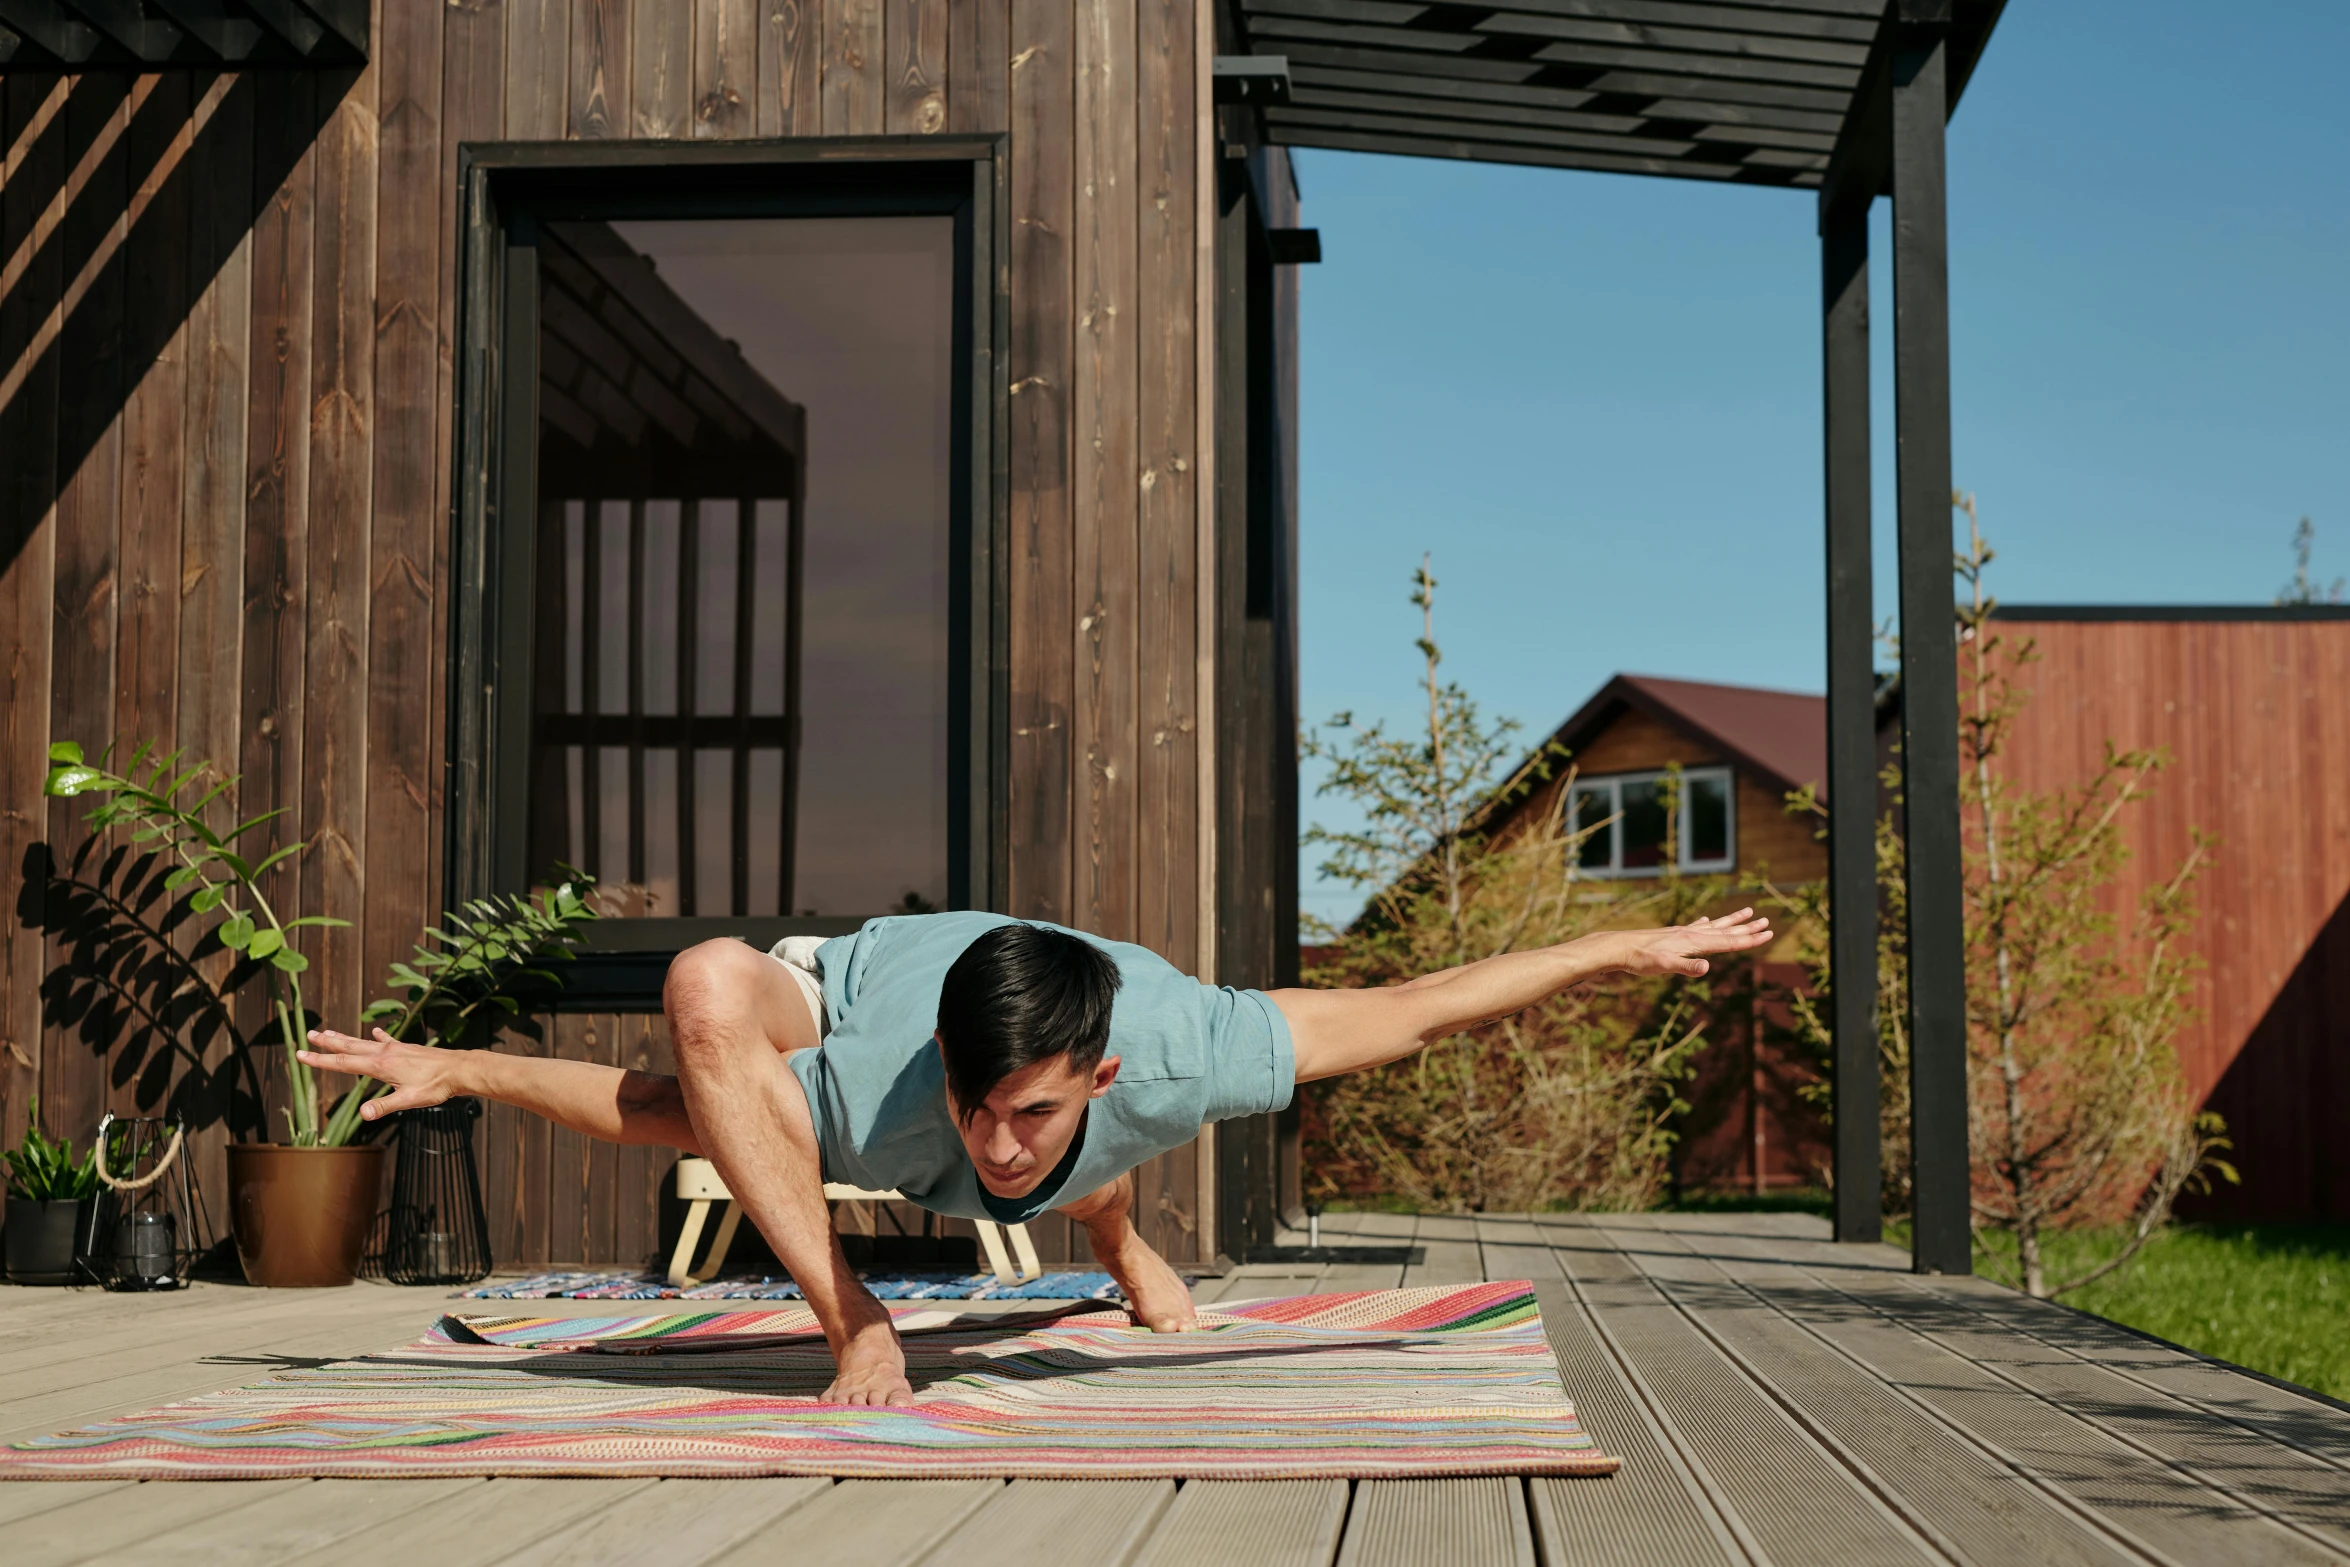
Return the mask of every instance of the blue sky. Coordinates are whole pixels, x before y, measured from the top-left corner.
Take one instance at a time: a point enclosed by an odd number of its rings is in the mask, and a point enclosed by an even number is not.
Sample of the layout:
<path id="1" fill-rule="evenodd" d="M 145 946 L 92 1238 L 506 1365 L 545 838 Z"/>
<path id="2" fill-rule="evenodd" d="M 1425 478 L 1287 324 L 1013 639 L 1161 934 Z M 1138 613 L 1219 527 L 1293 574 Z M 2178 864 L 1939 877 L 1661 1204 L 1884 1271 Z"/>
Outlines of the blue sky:
<path id="1" fill-rule="evenodd" d="M 1617 670 L 1815 690 L 1823 684 L 1816 202 L 1805 193 L 1308 150 L 1297 157 L 1307 222 L 1321 229 L 1325 262 L 1303 275 L 1301 502 L 1302 713 L 1409 716 L 1416 674 L 1406 580 L 1424 550 L 1433 553 L 1447 666 L 1488 708 L 1546 730 Z M 2319 0 L 2214 6 L 2173 0 L 2011 5 L 1951 127 L 1949 155 L 1955 480 L 1977 495 L 2008 602 L 2267 602 L 2290 575 L 2296 520 L 2315 520 L 2319 577 L 2350 575 L 2350 129 L 2335 77 L 2350 48 L 2350 7 Z M 1877 608 L 1893 612 L 1888 211 L 1875 210 Z M 1307 853 L 1306 908 L 1339 918 L 1353 899 L 1316 883 Z M 1308 771 L 1304 819 L 1344 820 Z"/>

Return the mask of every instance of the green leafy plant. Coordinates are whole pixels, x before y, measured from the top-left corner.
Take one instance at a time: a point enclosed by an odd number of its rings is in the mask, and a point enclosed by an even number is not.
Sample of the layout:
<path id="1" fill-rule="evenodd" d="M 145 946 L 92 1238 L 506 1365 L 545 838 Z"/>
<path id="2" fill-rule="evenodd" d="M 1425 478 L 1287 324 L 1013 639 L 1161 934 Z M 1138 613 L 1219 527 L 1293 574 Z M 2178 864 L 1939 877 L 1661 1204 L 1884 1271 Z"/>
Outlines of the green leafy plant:
<path id="1" fill-rule="evenodd" d="M 317 1075 L 297 1057 L 310 1019 L 301 987 L 310 964 L 294 943 L 300 930 L 346 927 L 348 922 L 321 914 L 282 919 L 260 886 L 268 872 L 308 847 L 301 840 L 252 853 L 236 846 L 283 812 L 274 809 L 217 831 L 205 818 L 238 781 L 228 776 L 186 804 L 181 798 L 216 769 L 142 742 L 119 771 L 110 769 L 111 748 L 93 763 L 75 742 L 52 745 L 46 791 L 53 798 L 102 797 L 85 819 L 94 834 L 120 829 L 134 847 L 178 863 L 161 879 L 163 891 L 180 894 L 191 915 L 216 917 L 206 933 L 267 978 L 289 1103 L 281 1108 L 291 1146 L 342 1147 L 362 1126 L 361 1107 L 384 1088 L 363 1078 L 330 1107 L 322 1106 Z M 531 895 L 500 895 L 473 901 L 427 930 L 408 960 L 392 963 L 388 980 L 399 996 L 370 1003 L 360 1017 L 407 1041 L 436 1045 L 475 1045 L 521 1009 L 520 992 L 558 983 L 547 963 L 563 959 L 596 912 L 586 898 L 592 879 L 562 867 L 563 882 Z"/>
<path id="2" fill-rule="evenodd" d="M 38 1127 L 38 1099 L 30 1101 L 28 1125 L 19 1147 L 0 1153 L 7 1163 L 9 1195 L 32 1201 L 81 1201 L 95 1196 L 99 1188 L 95 1146 L 77 1162 L 73 1157 L 70 1139 L 45 1139 Z"/>

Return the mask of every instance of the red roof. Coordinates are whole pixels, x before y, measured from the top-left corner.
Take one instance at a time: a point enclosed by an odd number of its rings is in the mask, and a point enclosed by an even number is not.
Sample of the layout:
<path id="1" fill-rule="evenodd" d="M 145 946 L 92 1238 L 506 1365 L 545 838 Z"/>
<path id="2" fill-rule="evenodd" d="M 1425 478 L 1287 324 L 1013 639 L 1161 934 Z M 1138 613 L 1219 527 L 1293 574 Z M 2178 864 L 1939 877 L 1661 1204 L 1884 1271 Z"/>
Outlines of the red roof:
<path id="1" fill-rule="evenodd" d="M 1731 759 L 1791 790 L 1812 783 L 1826 800 L 1826 698 L 1816 694 L 1631 675 L 1616 675 L 1557 730 L 1551 739 L 1572 752 L 1581 750 L 1588 739 L 1627 708 L 1637 708 L 1654 718 L 1726 753 Z"/>

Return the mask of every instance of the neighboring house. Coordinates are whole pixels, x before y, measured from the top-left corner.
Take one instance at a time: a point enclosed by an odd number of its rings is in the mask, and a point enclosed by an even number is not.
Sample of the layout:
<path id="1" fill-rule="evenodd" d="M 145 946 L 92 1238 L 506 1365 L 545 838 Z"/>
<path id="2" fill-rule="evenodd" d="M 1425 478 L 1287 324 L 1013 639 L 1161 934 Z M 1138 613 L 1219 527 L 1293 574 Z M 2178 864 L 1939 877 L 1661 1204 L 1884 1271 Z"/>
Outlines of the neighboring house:
<path id="1" fill-rule="evenodd" d="M 1826 706 L 1818 695 L 1626 674 L 1613 677 L 1544 742 L 1566 753 L 1555 777 L 1488 823 L 1494 830 L 1560 806 L 1570 826 L 1597 826 L 1581 847 L 1580 875 L 1606 877 L 1658 876 L 1667 868 L 1789 887 L 1825 879 L 1827 867 L 1818 814 L 1791 811 L 1788 796 L 1806 787 L 1825 788 Z M 1766 1189 L 1817 1186 L 1831 1154 L 1818 1112 L 1802 1095 L 1816 1076 L 1770 1025 L 1772 1007 L 1754 990 L 1801 983 L 1790 940 L 1781 939 L 1750 969 L 1747 990 L 1728 999 L 1684 1094 L 1691 1104 L 1675 1155 L 1675 1182 L 1684 1189 Z M 1670 809 L 1677 777 L 1679 810 Z"/>
<path id="2" fill-rule="evenodd" d="M 1570 825 L 1601 824 L 1583 846 L 1581 868 L 1593 876 L 1657 874 L 1669 865 L 1689 873 L 1727 873 L 1793 884 L 1825 877 L 1825 848 L 1816 835 L 1817 819 L 1789 813 L 1790 792 L 1824 785 L 1826 742 L 1825 699 L 1805 693 L 1618 674 L 1560 726 L 1545 742 L 1567 753 L 1555 782 L 1533 793 L 1511 816 L 1550 808 L 1560 787 L 1573 787 L 1565 812 Z M 1681 810 L 1668 813 L 1672 769 L 1678 769 Z"/>

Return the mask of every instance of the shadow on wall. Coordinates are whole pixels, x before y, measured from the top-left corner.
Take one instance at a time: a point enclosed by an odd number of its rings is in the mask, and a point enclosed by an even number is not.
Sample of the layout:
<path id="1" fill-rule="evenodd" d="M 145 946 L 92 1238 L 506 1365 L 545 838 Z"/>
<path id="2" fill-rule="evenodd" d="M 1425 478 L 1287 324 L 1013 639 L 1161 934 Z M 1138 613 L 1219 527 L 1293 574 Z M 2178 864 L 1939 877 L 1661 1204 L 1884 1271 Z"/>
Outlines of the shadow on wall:
<path id="1" fill-rule="evenodd" d="M 237 1013 L 258 1011 L 242 997 L 260 997 L 265 966 L 229 954 L 211 931 L 189 940 L 193 893 L 165 887 L 174 862 L 90 836 L 64 866 L 54 863 L 45 844 L 27 850 L 15 910 L 22 924 L 46 931 L 52 960 L 40 987 L 48 1027 L 77 1041 L 101 1067 L 113 1091 L 106 1101 L 119 1111 L 184 1118 L 193 1133 L 220 1126 L 247 1141 L 266 1136 L 263 1084 Z"/>
<path id="2" fill-rule="evenodd" d="M 353 72 L 267 71 L 234 76 L 182 71 L 148 76 L 104 72 L 69 78 L 12 73 L 5 83 L 4 155 L 10 174 L 0 222 L 0 451 L 8 454 L 0 484 L 0 567 L 13 562 L 63 488 L 121 413 L 125 403 L 357 80 Z"/>
<path id="3" fill-rule="evenodd" d="M 2229 1157 L 2243 1177 L 2238 1187 L 2216 1182 L 2211 1193 L 2180 1202 L 2182 1217 L 2228 1221 L 2350 1220 L 2350 1148 L 2345 1147 L 2344 1129 L 2350 1126 L 2350 897 L 2329 917 L 2210 1095 L 2206 1105 L 2225 1118 L 2234 1147 Z"/>

